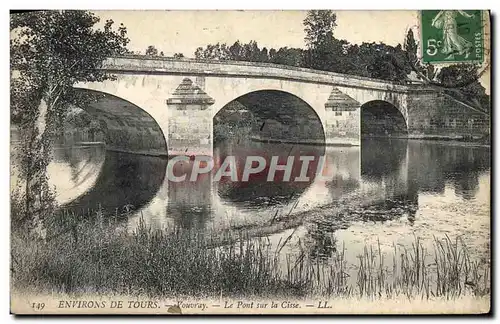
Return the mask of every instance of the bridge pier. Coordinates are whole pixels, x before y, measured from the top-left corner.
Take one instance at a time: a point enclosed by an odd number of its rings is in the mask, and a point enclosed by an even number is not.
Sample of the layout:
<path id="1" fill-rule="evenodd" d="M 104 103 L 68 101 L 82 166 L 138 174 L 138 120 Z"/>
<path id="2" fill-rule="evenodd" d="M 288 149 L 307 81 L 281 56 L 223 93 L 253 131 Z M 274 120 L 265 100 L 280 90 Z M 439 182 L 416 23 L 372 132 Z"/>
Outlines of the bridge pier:
<path id="1" fill-rule="evenodd" d="M 215 101 L 199 87 L 193 83 L 191 79 L 185 78 L 167 101 L 168 109 L 168 148 L 169 156 L 180 155 L 212 155 L 213 139 L 212 137 L 213 127 L 212 115 L 210 107 Z"/>
<path id="2" fill-rule="evenodd" d="M 360 108 L 361 104 L 355 100 L 334 87 L 325 105 L 325 121 L 324 125 L 325 129 L 325 140 L 327 145 L 335 145 L 358 146 L 360 145 Z"/>

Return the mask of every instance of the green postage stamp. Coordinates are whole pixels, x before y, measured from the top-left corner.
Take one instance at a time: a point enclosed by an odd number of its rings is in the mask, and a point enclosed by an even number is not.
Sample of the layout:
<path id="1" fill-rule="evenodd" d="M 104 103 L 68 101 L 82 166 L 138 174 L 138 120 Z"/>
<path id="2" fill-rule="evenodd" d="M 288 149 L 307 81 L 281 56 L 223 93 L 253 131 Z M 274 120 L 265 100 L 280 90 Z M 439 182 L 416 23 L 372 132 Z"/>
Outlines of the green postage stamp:
<path id="1" fill-rule="evenodd" d="M 482 62 L 484 57 L 484 31 L 481 10 L 423 10 L 421 13 L 421 23 L 422 51 L 423 61 L 427 63 L 436 62 Z"/>

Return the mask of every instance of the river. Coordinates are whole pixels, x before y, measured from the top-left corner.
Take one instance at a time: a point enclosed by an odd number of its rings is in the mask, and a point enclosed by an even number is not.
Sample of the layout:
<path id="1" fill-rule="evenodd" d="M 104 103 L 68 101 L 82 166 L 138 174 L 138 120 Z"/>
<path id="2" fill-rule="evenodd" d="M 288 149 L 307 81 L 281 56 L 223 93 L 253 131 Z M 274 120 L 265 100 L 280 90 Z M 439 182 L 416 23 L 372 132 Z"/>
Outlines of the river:
<path id="1" fill-rule="evenodd" d="M 49 180 L 57 189 L 57 199 L 63 208 L 82 211 L 103 208 L 108 213 L 120 213 L 125 209 L 134 210 L 126 220 L 130 230 L 134 229 L 141 218 L 151 227 L 168 229 L 181 228 L 198 232 L 225 233 L 246 232 L 253 236 L 263 236 L 274 240 L 291 235 L 307 245 L 314 257 L 328 257 L 343 245 L 352 250 L 361 251 L 365 245 L 378 242 L 388 251 L 395 244 L 411 244 L 415 236 L 431 241 L 434 236 L 462 237 L 483 259 L 489 259 L 490 205 L 490 148 L 457 143 L 394 139 L 363 139 L 361 147 L 329 147 L 251 142 L 218 144 L 214 149 L 214 158 L 217 166 L 229 155 L 237 156 L 239 166 L 247 155 L 271 156 L 276 155 L 285 158 L 289 156 L 326 156 L 324 172 L 327 179 L 319 179 L 314 172 L 308 172 L 309 181 L 297 182 L 272 181 L 268 182 L 261 177 L 250 178 L 249 182 L 227 181 L 214 182 L 210 176 L 202 177 L 195 181 L 171 182 L 166 177 L 167 158 L 163 158 L 106 151 L 103 146 L 86 146 L 70 148 L 57 148 L 54 153 L 54 160 L 49 167 Z M 292 252 L 297 241 L 292 239 L 286 248 Z M 300 174 L 300 165 L 294 164 L 292 175 Z"/>

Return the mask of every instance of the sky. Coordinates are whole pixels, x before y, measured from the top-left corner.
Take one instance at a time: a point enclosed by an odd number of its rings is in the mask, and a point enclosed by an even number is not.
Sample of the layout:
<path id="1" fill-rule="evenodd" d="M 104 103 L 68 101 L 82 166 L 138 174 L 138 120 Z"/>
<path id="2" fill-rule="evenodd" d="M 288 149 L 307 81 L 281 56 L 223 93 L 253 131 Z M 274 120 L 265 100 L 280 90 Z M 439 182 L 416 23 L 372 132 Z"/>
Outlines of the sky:
<path id="1" fill-rule="evenodd" d="M 220 42 L 231 44 L 238 40 L 245 43 L 255 39 L 261 48 L 265 46 L 277 48 L 284 46 L 293 47 L 305 47 L 303 21 L 306 15 L 306 11 L 94 11 L 103 21 L 110 18 L 117 23 L 123 23 L 127 28 L 130 40 L 129 49 L 144 52 L 148 45 L 153 45 L 167 55 L 180 52 L 189 57 L 193 56 L 197 47 Z M 403 42 L 407 28 L 416 25 L 418 20 L 417 11 L 337 11 L 337 26 L 334 33 L 337 38 L 344 38 L 353 43 L 360 43 L 367 41 L 382 42 L 393 45 Z"/>
<path id="2" fill-rule="evenodd" d="M 113 19 L 117 24 L 122 23 L 127 27 L 128 35 L 131 41 L 127 47 L 131 50 L 144 52 L 149 45 L 153 45 L 167 56 L 171 56 L 175 53 L 182 53 L 187 57 L 193 57 L 197 47 L 204 47 L 208 44 L 223 43 L 232 44 L 237 40 L 243 43 L 256 40 L 260 48 L 265 47 L 269 48 L 290 47 L 305 47 L 303 21 L 306 15 L 306 11 L 223 11 L 159 11 L 154 10 L 146 11 L 139 10 L 135 11 L 94 11 L 101 19 L 101 25 L 107 19 Z M 403 42 L 408 29 L 412 28 L 418 41 L 419 35 L 419 18 L 418 11 L 413 10 L 403 11 L 348 11 L 336 10 L 337 18 L 337 26 L 334 31 L 335 37 L 359 44 L 363 42 L 383 42 L 389 45 L 396 45 Z M 485 73 L 481 78 L 481 82 L 489 94 L 489 73 Z"/>

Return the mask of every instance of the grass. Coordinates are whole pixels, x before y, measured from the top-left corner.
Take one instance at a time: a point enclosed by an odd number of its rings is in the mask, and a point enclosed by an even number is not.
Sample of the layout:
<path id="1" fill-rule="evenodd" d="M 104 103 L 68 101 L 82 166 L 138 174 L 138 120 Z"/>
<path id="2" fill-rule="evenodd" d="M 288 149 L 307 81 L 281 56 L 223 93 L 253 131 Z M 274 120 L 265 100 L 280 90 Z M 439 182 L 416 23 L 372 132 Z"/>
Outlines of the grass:
<path id="1" fill-rule="evenodd" d="M 49 230 L 46 238 L 35 237 L 13 229 L 11 249 L 11 283 L 13 288 L 24 290 L 76 294 L 83 293 L 161 296 L 185 296 L 208 297 L 221 296 L 247 297 L 256 296 L 263 298 L 280 296 L 297 297 L 318 296 L 346 298 L 383 298 L 428 299 L 436 297 L 451 299 L 466 296 L 487 296 L 490 292 L 489 264 L 483 264 L 473 260 L 463 241 L 459 239 L 453 241 L 448 237 L 434 240 L 434 249 L 427 251 L 419 238 L 415 238 L 411 247 L 394 246 L 392 257 L 384 254 L 379 244 L 375 246 L 366 246 L 354 265 L 348 264 L 346 256 L 349 252 L 344 246 L 330 258 L 323 260 L 314 259 L 299 239 L 299 253 L 292 255 L 284 254 L 283 247 L 289 243 L 294 232 L 273 247 L 266 238 L 249 238 L 241 235 L 235 244 L 214 247 L 211 238 L 204 235 L 183 230 L 176 230 L 172 233 L 148 228 L 142 221 L 133 233 L 128 232 L 117 214 L 112 217 L 105 218 L 100 211 L 91 217 L 79 218 L 65 213 L 52 227 L 58 230 Z"/>

